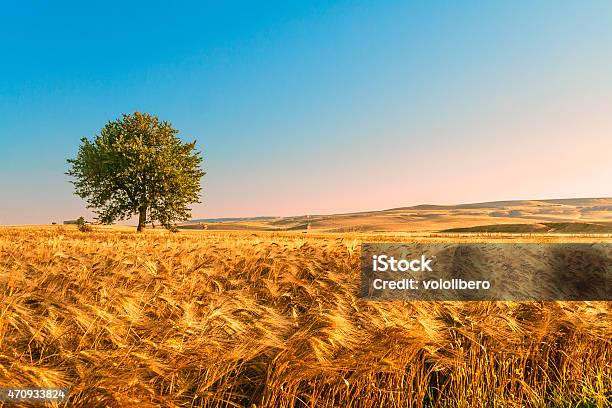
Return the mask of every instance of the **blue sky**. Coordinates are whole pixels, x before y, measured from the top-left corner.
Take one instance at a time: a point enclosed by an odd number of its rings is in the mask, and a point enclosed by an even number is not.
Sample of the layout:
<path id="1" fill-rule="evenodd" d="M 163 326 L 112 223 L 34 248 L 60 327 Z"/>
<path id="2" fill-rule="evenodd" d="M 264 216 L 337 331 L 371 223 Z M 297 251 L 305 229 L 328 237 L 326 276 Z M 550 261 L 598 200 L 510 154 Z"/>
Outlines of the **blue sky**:
<path id="1" fill-rule="evenodd" d="M 107 121 L 136 110 L 150 112 L 172 122 L 185 140 L 197 140 L 204 156 L 203 203 L 194 207 L 194 218 L 342 212 L 386 208 L 423 203 L 453 203 L 509 199 L 611 196 L 612 104 L 612 2 L 382 2 L 282 2 L 182 2 L 178 5 L 152 2 L 67 3 L 15 2 L 4 6 L 0 27 L 3 40 L 0 73 L 0 224 L 41 223 L 89 215 L 67 181 L 65 159 L 74 156 L 81 136 L 93 137 Z"/>

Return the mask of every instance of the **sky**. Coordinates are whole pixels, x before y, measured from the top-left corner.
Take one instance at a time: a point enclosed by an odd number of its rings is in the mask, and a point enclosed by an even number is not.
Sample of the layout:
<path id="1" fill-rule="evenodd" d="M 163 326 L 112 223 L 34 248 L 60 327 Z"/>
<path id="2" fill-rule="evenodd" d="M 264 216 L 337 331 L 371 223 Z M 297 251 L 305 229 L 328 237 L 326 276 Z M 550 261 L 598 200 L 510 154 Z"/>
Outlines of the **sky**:
<path id="1" fill-rule="evenodd" d="M 0 18 L 0 224 L 45 223 L 92 215 L 69 182 L 66 159 L 76 156 L 80 137 L 93 138 L 107 122 L 134 111 L 149 112 L 173 123 L 185 141 L 195 140 L 204 157 L 203 203 L 193 205 L 193 218 L 302 215 L 374 210 L 427 203 L 450 204 L 501 200 L 612 196 L 612 2 L 603 1 L 460 1 L 410 2 L 402 1 L 156 2 L 22 2 L 5 3 Z"/>

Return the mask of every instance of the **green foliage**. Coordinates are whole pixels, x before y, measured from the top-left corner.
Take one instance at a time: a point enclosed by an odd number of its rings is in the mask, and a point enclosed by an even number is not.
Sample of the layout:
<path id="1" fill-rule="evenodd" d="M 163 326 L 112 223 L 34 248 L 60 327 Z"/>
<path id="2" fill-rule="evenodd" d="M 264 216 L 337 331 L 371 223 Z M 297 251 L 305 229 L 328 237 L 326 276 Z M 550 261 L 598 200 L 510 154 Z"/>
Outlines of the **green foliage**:
<path id="1" fill-rule="evenodd" d="M 156 220 L 166 228 L 172 228 L 176 222 L 189 219 L 191 215 L 186 205 L 199 202 L 201 188 L 200 181 L 205 173 L 201 168 L 202 158 L 200 153 L 195 150 L 195 142 L 189 143 L 182 142 L 177 136 L 178 132 L 169 122 L 161 121 L 155 116 L 143 113 L 136 112 L 130 115 L 124 114 L 120 119 L 107 123 L 93 141 L 83 138 L 76 158 L 67 160 L 71 167 L 66 174 L 74 177 L 75 194 L 88 201 L 88 208 L 93 208 L 98 215 L 97 219 L 102 223 L 107 224 L 139 215 L 138 231 L 142 230 L 145 224 Z"/>
<path id="2" fill-rule="evenodd" d="M 89 232 L 93 231 L 92 227 L 85 221 L 84 217 L 80 216 L 76 221 L 76 224 L 79 231 L 84 232 Z"/>

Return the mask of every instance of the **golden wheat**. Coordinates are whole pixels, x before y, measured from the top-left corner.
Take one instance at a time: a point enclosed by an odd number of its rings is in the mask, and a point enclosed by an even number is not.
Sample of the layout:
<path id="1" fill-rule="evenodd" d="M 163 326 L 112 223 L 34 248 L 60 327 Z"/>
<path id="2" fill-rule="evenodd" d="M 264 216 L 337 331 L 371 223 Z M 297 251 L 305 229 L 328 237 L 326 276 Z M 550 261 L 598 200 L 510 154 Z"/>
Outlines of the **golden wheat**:
<path id="1" fill-rule="evenodd" d="M 359 299 L 359 241 L 364 240 L 407 240 L 403 237 L 280 233 L 196 232 L 138 234 L 105 230 L 88 233 L 63 228 L 0 228 L 0 387 L 21 386 L 70 387 L 70 406 L 149 407 L 158 406 L 357 407 L 604 406 L 610 402 L 612 385 L 610 303 L 603 302 L 370 302 Z"/>

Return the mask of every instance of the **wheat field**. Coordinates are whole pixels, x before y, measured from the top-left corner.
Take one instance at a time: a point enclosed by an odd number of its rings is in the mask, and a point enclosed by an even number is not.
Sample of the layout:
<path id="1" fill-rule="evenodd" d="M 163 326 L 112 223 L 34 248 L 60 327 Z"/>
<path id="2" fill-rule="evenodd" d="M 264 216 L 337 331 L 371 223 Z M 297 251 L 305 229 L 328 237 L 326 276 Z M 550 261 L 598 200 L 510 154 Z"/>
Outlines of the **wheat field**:
<path id="1" fill-rule="evenodd" d="M 606 302 L 378 302 L 359 300 L 359 243 L 364 240 L 477 240 L 508 239 L 568 241 L 572 237 L 518 238 L 467 237 L 449 238 L 343 234 L 258 233 L 206 231 L 136 233 L 99 229 L 87 234 L 68 227 L 31 228 L 0 228 L 0 387 L 30 386 L 67 387 L 71 390 L 67 406 L 84 407 L 522 407 L 602 407 L 612 403 L 612 333 L 611 304 Z"/>

